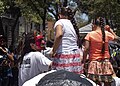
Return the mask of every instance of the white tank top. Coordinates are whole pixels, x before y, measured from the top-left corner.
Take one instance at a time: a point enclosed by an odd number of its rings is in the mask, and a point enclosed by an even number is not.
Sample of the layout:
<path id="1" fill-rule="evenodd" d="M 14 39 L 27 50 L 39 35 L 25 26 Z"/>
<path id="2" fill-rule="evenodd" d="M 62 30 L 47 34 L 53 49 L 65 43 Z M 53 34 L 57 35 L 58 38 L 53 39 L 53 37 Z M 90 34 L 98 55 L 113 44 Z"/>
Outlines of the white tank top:
<path id="1" fill-rule="evenodd" d="M 63 33 L 62 40 L 60 44 L 58 50 L 57 48 L 57 53 L 67 53 L 75 49 L 78 49 L 77 42 L 77 36 L 73 26 L 70 20 L 66 19 L 61 19 L 57 21 L 54 26 L 54 28 L 55 30 L 57 25 L 61 25 L 63 28 L 62 27 Z"/>

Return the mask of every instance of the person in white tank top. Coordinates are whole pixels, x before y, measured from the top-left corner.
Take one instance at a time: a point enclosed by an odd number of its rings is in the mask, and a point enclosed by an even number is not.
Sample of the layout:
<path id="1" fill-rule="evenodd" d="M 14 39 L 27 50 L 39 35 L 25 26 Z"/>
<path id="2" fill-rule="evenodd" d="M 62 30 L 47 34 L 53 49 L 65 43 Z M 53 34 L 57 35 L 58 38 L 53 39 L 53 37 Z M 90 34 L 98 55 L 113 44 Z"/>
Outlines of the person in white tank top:
<path id="1" fill-rule="evenodd" d="M 72 72 L 78 73 L 79 74 L 83 73 L 82 65 L 81 62 L 80 49 L 79 50 L 80 46 L 78 45 L 81 45 L 79 41 L 80 38 L 78 29 L 74 19 L 74 14 L 70 8 L 63 7 L 62 9 L 61 7 L 61 10 L 59 14 L 59 18 L 60 18 L 55 24 L 54 26 L 55 36 L 53 47 L 53 48 L 50 54 L 51 56 L 49 57 L 54 57 L 53 60 L 53 64 L 52 68 L 58 70 L 66 70 Z"/>

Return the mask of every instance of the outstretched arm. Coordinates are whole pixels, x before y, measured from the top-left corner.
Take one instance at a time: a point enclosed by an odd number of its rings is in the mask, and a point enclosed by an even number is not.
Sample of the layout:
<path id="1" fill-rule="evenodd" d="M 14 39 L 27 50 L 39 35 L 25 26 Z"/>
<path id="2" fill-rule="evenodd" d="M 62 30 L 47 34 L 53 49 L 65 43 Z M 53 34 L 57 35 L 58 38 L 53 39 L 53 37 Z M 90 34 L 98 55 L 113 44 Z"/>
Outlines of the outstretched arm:
<path id="1" fill-rule="evenodd" d="M 0 48 L 8 57 L 11 61 L 14 61 L 14 57 L 13 59 L 14 54 L 13 53 L 9 54 L 6 50 L 1 47 Z"/>

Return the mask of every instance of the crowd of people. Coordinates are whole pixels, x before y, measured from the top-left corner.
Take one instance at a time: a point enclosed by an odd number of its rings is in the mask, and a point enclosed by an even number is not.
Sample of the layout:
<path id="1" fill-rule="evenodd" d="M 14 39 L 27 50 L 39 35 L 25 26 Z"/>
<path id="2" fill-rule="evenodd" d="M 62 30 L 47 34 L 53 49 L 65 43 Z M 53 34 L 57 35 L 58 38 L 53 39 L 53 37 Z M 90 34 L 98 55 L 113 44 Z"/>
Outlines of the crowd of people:
<path id="1" fill-rule="evenodd" d="M 13 52 L 9 52 L 11 51 L 7 48 L 6 43 L 6 38 L 2 35 L 0 35 L 0 85 L 3 86 L 13 86 L 11 84 L 15 83 L 13 82 L 14 74 L 13 75 L 14 67 L 14 53 Z"/>
<path id="2" fill-rule="evenodd" d="M 33 31 L 24 35 L 26 36 L 20 42 L 18 46 L 19 47 L 14 50 L 10 49 L 12 48 L 7 49 L 6 45 L 6 41 L 3 35 L 0 36 L 0 86 L 22 86 L 27 81 L 42 73 L 44 73 L 51 70 L 63 70 L 71 72 L 78 74 L 85 74 L 87 78 L 95 82 L 96 84 L 97 85 L 102 86 L 103 83 L 104 85 L 105 86 L 110 86 L 113 81 L 113 76 L 116 76 L 113 66 L 110 61 L 109 42 L 109 41 L 113 40 L 114 41 L 118 40 L 119 38 L 113 31 L 110 27 L 109 25 L 106 25 L 105 18 L 98 16 L 95 17 L 92 22 L 92 31 L 86 35 L 84 39 L 84 43 L 81 42 L 80 37 L 79 30 L 77 26 L 77 24 L 74 18 L 75 13 L 68 7 L 62 7 L 59 11 L 59 20 L 55 23 L 54 27 L 55 35 L 54 42 L 49 54 L 49 58 L 44 55 L 41 51 L 45 49 L 45 45 L 44 38 L 41 34 L 36 31 Z M 79 53 L 83 50 L 82 54 Z M 86 63 L 88 63 L 87 65 L 86 67 Z"/>

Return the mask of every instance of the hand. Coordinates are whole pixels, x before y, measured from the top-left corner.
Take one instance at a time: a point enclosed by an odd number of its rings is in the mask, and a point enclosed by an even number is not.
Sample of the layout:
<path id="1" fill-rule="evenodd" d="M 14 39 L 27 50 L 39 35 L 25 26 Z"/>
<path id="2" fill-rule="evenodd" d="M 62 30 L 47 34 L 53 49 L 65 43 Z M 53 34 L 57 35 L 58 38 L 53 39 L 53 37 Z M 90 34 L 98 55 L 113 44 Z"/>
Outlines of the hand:
<path id="1" fill-rule="evenodd" d="M 53 52 L 53 49 L 50 53 L 50 57 L 53 57 L 57 54 Z"/>
<path id="2" fill-rule="evenodd" d="M 104 27 L 106 31 L 110 31 L 110 26 L 109 25 L 105 25 L 105 27 Z"/>
<path id="3" fill-rule="evenodd" d="M 1 47 L 0 48 L 6 55 L 7 53 L 8 52 Z"/>

